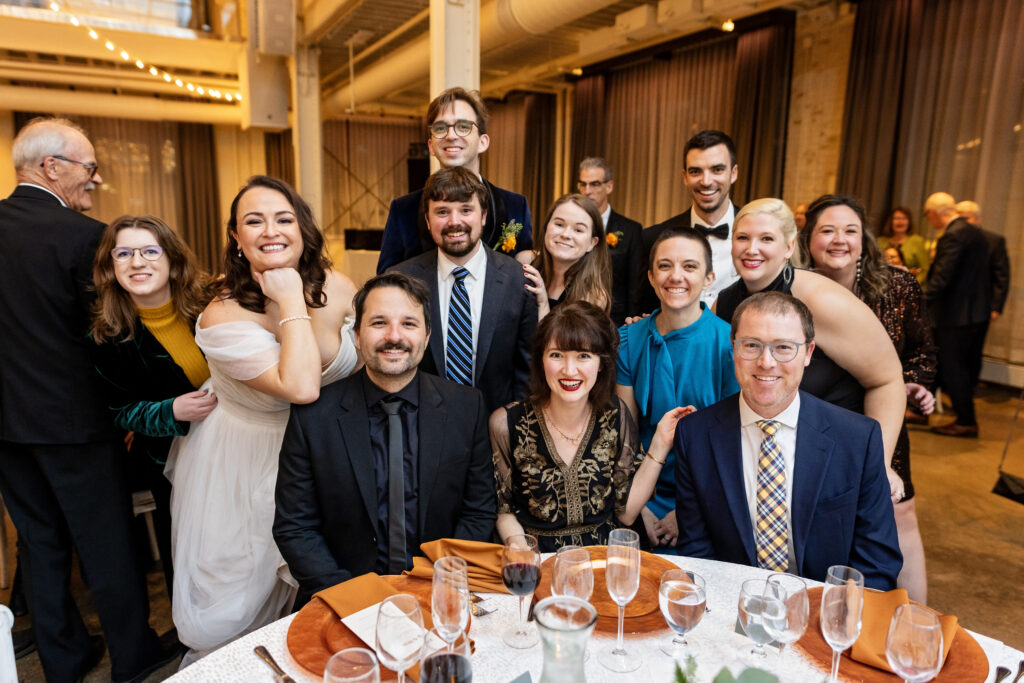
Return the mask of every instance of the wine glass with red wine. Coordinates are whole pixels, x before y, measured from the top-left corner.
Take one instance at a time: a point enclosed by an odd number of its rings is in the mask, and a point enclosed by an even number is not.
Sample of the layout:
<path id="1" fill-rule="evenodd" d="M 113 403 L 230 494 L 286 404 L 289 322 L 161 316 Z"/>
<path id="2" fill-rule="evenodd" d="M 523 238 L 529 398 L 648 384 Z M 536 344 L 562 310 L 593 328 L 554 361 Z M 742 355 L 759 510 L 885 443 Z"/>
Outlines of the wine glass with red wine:
<path id="1" fill-rule="evenodd" d="M 524 649 L 534 645 L 539 641 L 535 631 L 528 628 L 524 612 L 525 598 L 533 593 L 539 581 L 541 556 L 535 536 L 520 534 L 507 537 L 503 550 L 502 572 L 503 584 L 513 595 L 519 596 L 520 608 L 520 621 L 515 627 L 504 634 L 503 641 L 508 646 L 519 649 Z"/>
<path id="2" fill-rule="evenodd" d="M 421 662 L 419 683 L 472 683 L 471 650 L 468 637 L 461 633 L 455 641 L 440 649 L 434 649 L 434 645 L 441 636 L 436 629 L 432 629 L 428 634 L 425 640 L 424 651 L 428 653 Z"/>

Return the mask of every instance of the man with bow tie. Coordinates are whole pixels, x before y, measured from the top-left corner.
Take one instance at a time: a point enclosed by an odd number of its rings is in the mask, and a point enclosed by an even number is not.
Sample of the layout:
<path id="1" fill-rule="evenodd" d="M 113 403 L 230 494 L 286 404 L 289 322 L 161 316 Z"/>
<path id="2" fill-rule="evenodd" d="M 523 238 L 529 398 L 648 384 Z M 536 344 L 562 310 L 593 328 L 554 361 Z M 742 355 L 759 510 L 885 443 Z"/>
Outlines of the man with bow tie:
<path id="1" fill-rule="evenodd" d="M 716 130 L 704 130 L 691 137 L 684 147 L 684 182 L 693 199 L 690 209 L 663 222 L 642 230 L 644 253 L 648 253 L 658 236 L 667 229 L 681 227 L 692 227 L 704 233 L 712 248 L 715 281 L 702 292 L 702 300 L 709 308 L 720 292 L 738 279 L 738 274 L 733 265 L 731 255 L 731 230 L 737 208 L 730 199 L 731 188 L 737 178 L 738 171 L 735 144 L 726 133 Z M 660 305 L 648 281 L 646 270 L 640 279 L 641 299 L 640 310 L 648 314 Z"/>

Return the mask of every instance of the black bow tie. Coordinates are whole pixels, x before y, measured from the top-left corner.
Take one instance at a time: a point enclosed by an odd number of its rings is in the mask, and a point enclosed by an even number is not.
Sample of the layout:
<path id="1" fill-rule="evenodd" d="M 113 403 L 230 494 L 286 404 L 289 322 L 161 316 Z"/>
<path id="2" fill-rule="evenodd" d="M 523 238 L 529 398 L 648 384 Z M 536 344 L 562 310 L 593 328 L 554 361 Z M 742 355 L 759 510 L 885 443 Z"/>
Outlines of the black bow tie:
<path id="1" fill-rule="evenodd" d="M 722 224 L 715 227 L 709 227 L 701 225 L 695 225 L 694 228 L 703 233 L 707 237 L 716 237 L 723 240 L 727 240 L 729 237 L 729 224 Z"/>

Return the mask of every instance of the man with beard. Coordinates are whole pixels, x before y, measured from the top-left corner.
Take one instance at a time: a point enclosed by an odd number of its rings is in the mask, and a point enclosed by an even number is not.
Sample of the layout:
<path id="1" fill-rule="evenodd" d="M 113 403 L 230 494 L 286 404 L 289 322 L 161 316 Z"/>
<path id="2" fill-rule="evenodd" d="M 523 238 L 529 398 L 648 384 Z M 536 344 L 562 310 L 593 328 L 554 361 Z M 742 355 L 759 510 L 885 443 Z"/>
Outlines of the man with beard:
<path id="1" fill-rule="evenodd" d="M 693 199 L 690 209 L 663 222 L 642 230 L 645 256 L 662 232 L 669 228 L 692 227 L 703 233 L 711 244 L 713 270 L 716 275 L 715 281 L 702 291 L 702 300 L 709 308 L 721 291 L 739 278 L 731 259 L 731 230 L 737 207 L 731 202 L 730 193 L 738 175 L 737 156 L 734 143 L 728 135 L 718 130 L 704 130 L 693 136 L 684 146 L 684 182 Z M 648 314 L 660 305 L 644 271 L 640 278 L 641 301 L 640 310 Z"/>
<path id="2" fill-rule="evenodd" d="M 480 389 L 489 412 L 525 395 L 529 374 L 530 345 L 537 323 L 536 298 L 526 290 L 522 266 L 512 258 L 486 247 L 480 239 L 489 207 L 487 187 L 474 173 L 463 167 L 441 169 L 430 177 L 422 193 L 422 210 L 431 236 L 437 248 L 397 265 L 393 269 L 422 280 L 430 288 L 430 316 L 439 322 L 440 333 L 431 338 L 422 369 L 455 382 Z"/>
<path id="3" fill-rule="evenodd" d="M 412 557 L 423 543 L 446 537 L 489 541 L 496 517 L 496 498 L 485 407 L 480 392 L 418 371 L 431 331 L 430 293 L 422 283 L 404 274 L 392 272 L 371 278 L 355 296 L 355 342 L 365 369 L 322 389 L 317 402 L 293 406 L 281 449 L 276 492 L 275 541 L 300 587 L 299 606 L 317 591 L 368 572 L 398 574 L 412 566 Z"/>

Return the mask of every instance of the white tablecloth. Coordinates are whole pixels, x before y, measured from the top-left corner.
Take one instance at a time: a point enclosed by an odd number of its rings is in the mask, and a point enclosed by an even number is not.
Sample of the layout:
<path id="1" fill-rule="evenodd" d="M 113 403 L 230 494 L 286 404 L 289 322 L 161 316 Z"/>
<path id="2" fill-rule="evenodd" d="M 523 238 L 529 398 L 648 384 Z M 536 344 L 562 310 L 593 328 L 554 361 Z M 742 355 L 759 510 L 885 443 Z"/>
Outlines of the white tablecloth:
<path id="1" fill-rule="evenodd" d="M 735 632 L 739 587 L 743 580 L 769 574 L 765 570 L 715 561 L 669 556 L 662 557 L 682 567 L 700 574 L 706 579 L 708 612 L 687 639 L 698 664 L 697 679 L 702 682 L 709 681 L 726 665 L 735 675 L 748 666 L 756 666 L 776 674 L 784 683 L 821 683 L 829 673 L 813 665 L 791 646 L 781 660 L 774 652 L 759 661 L 747 655 L 753 643 Z M 282 667 L 299 683 L 315 683 L 322 679 L 311 675 L 292 659 L 286 647 L 286 635 L 293 616 L 289 616 L 235 641 L 180 672 L 169 680 L 178 683 L 193 681 L 200 683 L 274 681 L 273 672 L 252 652 L 255 645 L 265 645 Z M 526 650 L 513 650 L 502 643 L 500 635 L 518 619 L 518 597 L 492 594 L 481 606 L 497 609 L 493 614 L 473 619 L 471 633 L 477 645 L 472 658 L 474 681 L 481 683 L 506 683 L 528 670 L 535 683 L 539 680 L 542 664 L 542 649 L 540 643 Z M 660 638 L 627 639 L 627 646 L 641 655 L 643 662 L 639 670 L 628 674 L 616 674 L 605 669 L 594 655 L 599 650 L 613 647 L 615 640 L 598 634 L 589 641 L 591 655 L 586 664 L 586 679 L 592 683 L 632 681 L 658 683 L 671 681 L 675 664 L 659 650 Z M 993 681 L 996 665 L 1003 665 L 1014 669 L 1024 654 L 997 641 L 972 632 L 989 659 L 990 669 L 988 680 Z"/>

